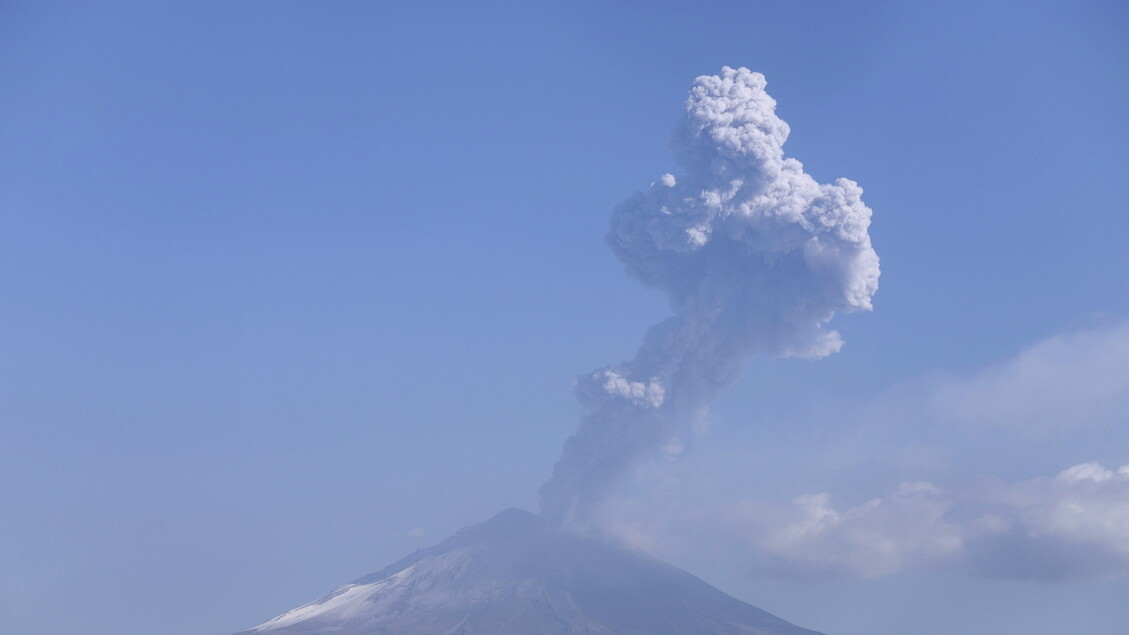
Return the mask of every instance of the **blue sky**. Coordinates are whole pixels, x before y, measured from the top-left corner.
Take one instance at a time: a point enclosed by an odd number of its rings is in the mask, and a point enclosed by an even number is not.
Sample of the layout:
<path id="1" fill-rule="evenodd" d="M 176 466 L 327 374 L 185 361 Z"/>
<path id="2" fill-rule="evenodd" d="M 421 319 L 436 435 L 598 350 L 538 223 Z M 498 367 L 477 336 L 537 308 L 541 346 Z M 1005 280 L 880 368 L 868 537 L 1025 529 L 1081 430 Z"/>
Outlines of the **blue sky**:
<path id="1" fill-rule="evenodd" d="M 2 633 L 225 633 L 249 627 L 510 506 L 530 508 L 581 413 L 570 384 L 577 374 L 631 358 L 647 326 L 669 313 L 665 299 L 628 278 L 602 241 L 614 205 L 677 167 L 667 144 L 693 79 L 731 65 L 762 72 L 792 133 L 784 149 L 821 183 L 847 176 L 862 185 L 883 270 L 873 312 L 836 317 L 847 346 L 821 361 L 757 359 L 713 406 L 706 430 L 682 456 L 647 458 L 614 495 L 608 526 L 732 594 L 802 625 L 837 634 L 1114 632 L 1129 620 L 1129 491 L 1117 467 L 1129 464 L 1129 196 L 1124 187 L 1129 145 L 1129 12 L 1118 3 L 892 3 L 566 3 L 307 4 L 254 2 L 174 5 L 13 2 L 0 9 L 0 618 Z"/>

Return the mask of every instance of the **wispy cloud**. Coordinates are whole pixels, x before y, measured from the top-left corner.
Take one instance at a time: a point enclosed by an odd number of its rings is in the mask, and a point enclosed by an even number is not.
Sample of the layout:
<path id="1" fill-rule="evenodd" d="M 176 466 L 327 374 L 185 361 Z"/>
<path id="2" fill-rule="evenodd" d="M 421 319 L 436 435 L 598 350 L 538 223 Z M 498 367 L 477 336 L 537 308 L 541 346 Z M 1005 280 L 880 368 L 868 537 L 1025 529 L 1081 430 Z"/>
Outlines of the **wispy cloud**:
<path id="1" fill-rule="evenodd" d="M 928 403 L 933 415 L 942 420 L 971 425 L 999 426 L 1039 434 L 1055 428 L 1109 424 L 1129 417 L 1129 321 L 1105 326 L 1061 334 L 1041 341 L 1021 352 L 1018 356 L 968 377 L 951 377 L 938 381 L 932 388 Z"/>

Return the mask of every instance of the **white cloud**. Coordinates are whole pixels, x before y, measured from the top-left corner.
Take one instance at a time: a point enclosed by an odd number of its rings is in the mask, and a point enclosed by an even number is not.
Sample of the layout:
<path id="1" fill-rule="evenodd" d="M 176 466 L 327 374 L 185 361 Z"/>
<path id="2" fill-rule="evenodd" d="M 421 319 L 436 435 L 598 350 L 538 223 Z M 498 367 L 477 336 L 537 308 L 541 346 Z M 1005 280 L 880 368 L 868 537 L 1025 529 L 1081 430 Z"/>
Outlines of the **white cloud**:
<path id="1" fill-rule="evenodd" d="M 746 513 L 744 525 L 726 530 L 743 534 L 759 574 L 797 578 L 878 577 L 907 568 L 952 564 L 977 576 L 1053 580 L 1129 575 L 1129 466 L 1111 469 L 1090 461 L 1067 468 L 1056 475 L 1014 480 L 982 479 L 976 487 L 952 486 L 947 493 L 924 485 L 921 491 L 900 490 L 865 503 L 838 506 L 828 494 L 807 495 L 786 506 L 745 505 L 758 510 L 756 514 Z M 1094 432 L 1104 426 L 1101 439 L 1125 438 L 1111 425 L 1129 421 L 1129 320 L 1066 332 L 1037 342 L 1014 357 L 968 377 L 936 379 L 907 384 L 872 405 L 864 420 L 857 420 L 854 471 L 872 473 L 879 462 L 895 473 L 910 473 L 940 483 L 967 483 L 975 472 L 1016 473 L 1044 469 L 1053 456 L 1072 459 L 1078 447 L 1094 447 Z M 908 453 L 914 461 L 901 460 Z"/>
<path id="2" fill-rule="evenodd" d="M 735 510 L 750 527 L 758 573 L 772 576 L 805 579 L 821 579 L 851 577 L 876 578 L 894 573 L 910 562 L 945 560 L 961 550 L 960 528 L 943 519 L 950 503 L 939 488 L 929 483 L 905 483 L 889 496 L 873 499 L 841 511 L 834 509 L 829 494 L 823 493 L 798 497 L 789 507 L 772 509 L 760 505 L 740 504 Z"/>
<path id="3" fill-rule="evenodd" d="M 581 531 L 607 534 L 622 542 L 676 561 L 715 562 L 728 569 L 738 565 L 746 576 L 814 582 L 848 579 L 874 579 L 921 569 L 946 569 L 979 577 L 1055 581 L 1129 576 L 1129 464 L 1112 470 L 1095 463 L 1078 464 L 1053 475 L 1009 482 L 985 479 L 975 487 L 946 489 L 927 482 L 905 482 L 879 497 L 854 504 L 840 504 L 827 492 L 806 494 L 784 502 L 753 500 L 710 504 L 667 471 L 651 469 L 637 478 L 650 495 L 609 497 Z"/>
<path id="4" fill-rule="evenodd" d="M 1096 463 L 1084 463 L 1064 470 L 1053 478 L 1039 478 L 1000 487 L 988 497 L 988 509 L 967 539 L 967 564 L 978 574 L 994 577 L 1057 580 L 1081 577 L 1110 577 L 1129 573 L 1129 465 L 1111 471 Z"/>
<path id="5" fill-rule="evenodd" d="M 929 483 L 904 483 L 890 495 L 844 509 L 836 509 L 827 493 L 802 496 L 786 507 L 743 503 L 731 507 L 729 531 L 747 536 L 756 575 L 814 580 L 841 578 L 874 578 L 889 575 L 906 568 L 950 564 L 980 576 L 1051 580 L 1129 575 L 1129 465 L 1112 471 L 1093 462 L 1066 468 L 1055 477 L 1043 477 L 956 494 L 948 493 Z"/>
<path id="6" fill-rule="evenodd" d="M 1039 433 L 1057 428 L 1090 425 L 1100 425 L 1129 420 L 1129 322 L 1116 324 L 1058 335 L 1037 343 L 1006 362 L 988 368 L 971 377 L 942 380 L 933 389 L 928 402 L 934 414 L 942 420 L 968 424 L 1000 426 Z"/>

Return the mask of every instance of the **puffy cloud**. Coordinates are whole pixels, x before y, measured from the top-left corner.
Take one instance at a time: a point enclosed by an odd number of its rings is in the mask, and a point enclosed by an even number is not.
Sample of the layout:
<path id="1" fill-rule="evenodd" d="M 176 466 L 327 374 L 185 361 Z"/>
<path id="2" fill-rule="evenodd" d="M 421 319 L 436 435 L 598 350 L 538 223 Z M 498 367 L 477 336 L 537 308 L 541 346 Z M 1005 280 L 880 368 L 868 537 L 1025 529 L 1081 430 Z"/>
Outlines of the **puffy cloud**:
<path id="1" fill-rule="evenodd" d="M 1082 577 L 1107 577 L 1129 573 L 1129 465 L 1110 471 L 1096 463 L 1087 463 L 1068 468 L 1053 478 L 1041 478 L 997 488 L 987 503 L 988 510 L 971 522 L 967 545 L 968 565 L 978 574 L 994 577 L 1057 580 Z"/>
<path id="2" fill-rule="evenodd" d="M 877 577 L 897 571 L 907 559 L 933 558 L 950 554 L 959 547 L 960 542 L 953 528 L 942 521 L 948 503 L 941 499 L 939 490 L 928 483 L 905 484 L 890 497 L 874 499 L 840 513 L 832 508 L 828 494 L 801 497 L 796 500 L 791 519 L 765 537 L 762 544 L 768 566 L 778 565 L 781 571 L 799 572 L 804 575 L 832 576 L 853 573 L 865 578 Z"/>
<path id="3" fill-rule="evenodd" d="M 696 78 L 674 137 L 674 149 L 684 175 L 667 174 L 614 208 L 607 243 L 630 275 L 667 293 L 674 315 L 649 329 L 634 359 L 580 378 L 577 395 L 588 410 L 576 434 L 568 440 L 550 481 L 541 488 L 543 513 L 558 518 L 586 515 L 624 468 L 643 453 L 659 449 L 674 436 L 685 436 L 715 397 L 738 377 L 742 361 L 753 355 L 817 358 L 838 351 L 842 343 L 839 333 L 823 328 L 836 312 L 870 309 L 879 276 L 878 258 L 867 235 L 872 211 L 861 200 L 862 188 L 846 178 L 822 185 L 804 173 L 802 163 L 783 154 L 790 127 L 775 114 L 775 101 L 765 92 L 766 80 L 758 73 L 725 67 L 719 75 Z"/>
<path id="4" fill-rule="evenodd" d="M 890 495 L 838 511 L 826 493 L 798 497 L 789 507 L 739 503 L 729 511 L 729 532 L 745 537 L 756 575 L 813 580 L 881 577 L 909 567 L 951 565 L 980 576 L 1050 580 L 1129 575 L 1129 465 L 1112 471 L 1093 462 L 1066 469 L 1054 477 L 1002 483 L 953 495 L 929 483 L 905 483 Z"/>
<path id="5" fill-rule="evenodd" d="M 825 493 L 801 496 L 788 506 L 768 506 L 743 503 L 735 506 L 730 513 L 734 528 L 744 525 L 743 533 L 749 537 L 756 575 L 808 580 L 848 578 L 877 578 L 897 572 L 909 563 L 936 562 L 956 557 L 962 548 L 961 527 L 944 518 L 952 503 L 940 488 L 928 483 L 903 483 L 889 496 L 873 499 L 841 511 L 832 507 L 830 495 Z"/>

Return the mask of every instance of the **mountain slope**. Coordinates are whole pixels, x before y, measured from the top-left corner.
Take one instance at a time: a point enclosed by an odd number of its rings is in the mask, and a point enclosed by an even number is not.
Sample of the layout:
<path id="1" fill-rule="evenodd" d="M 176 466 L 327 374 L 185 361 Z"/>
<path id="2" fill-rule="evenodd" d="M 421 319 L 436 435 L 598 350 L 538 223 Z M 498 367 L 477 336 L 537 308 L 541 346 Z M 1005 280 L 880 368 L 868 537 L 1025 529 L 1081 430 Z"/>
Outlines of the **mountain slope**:
<path id="1" fill-rule="evenodd" d="M 238 635 L 352 635 L 385 634 L 517 635 L 542 634 L 581 635 L 627 634 L 652 635 L 696 633 L 762 635 L 816 635 L 725 594 L 688 573 L 657 560 L 610 545 L 556 531 L 530 512 L 511 509 L 484 523 L 463 529 L 442 543 L 416 553 L 380 571 L 342 586 L 323 598 L 293 610 Z"/>

